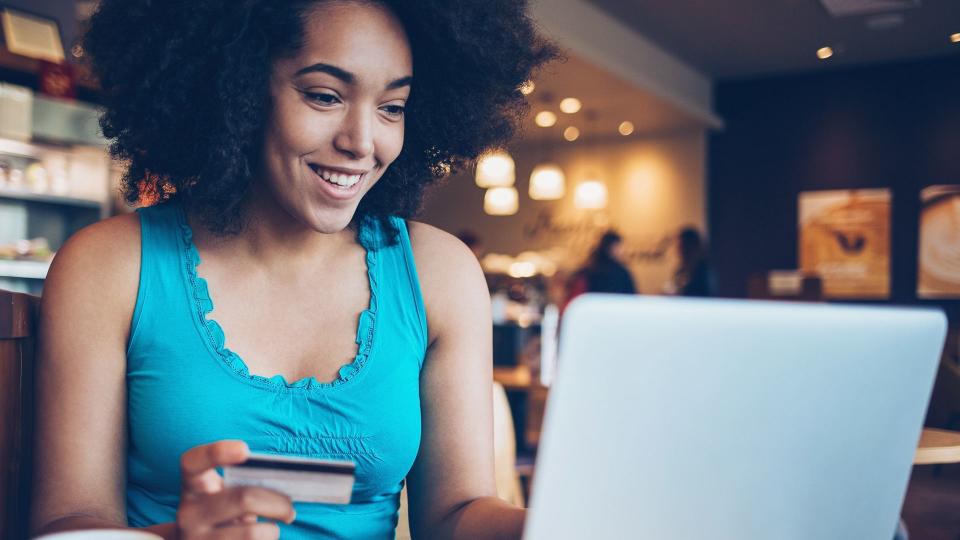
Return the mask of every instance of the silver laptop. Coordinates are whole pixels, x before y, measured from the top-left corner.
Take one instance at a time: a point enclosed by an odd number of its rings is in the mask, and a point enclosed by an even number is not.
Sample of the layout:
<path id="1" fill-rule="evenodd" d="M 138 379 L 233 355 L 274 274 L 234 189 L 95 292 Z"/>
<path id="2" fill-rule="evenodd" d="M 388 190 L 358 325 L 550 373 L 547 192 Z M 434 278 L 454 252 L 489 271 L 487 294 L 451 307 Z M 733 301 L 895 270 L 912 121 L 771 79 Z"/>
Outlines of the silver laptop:
<path id="1" fill-rule="evenodd" d="M 531 540 L 589 539 L 718 540 L 890 540 L 894 535 L 946 331 L 946 319 L 940 311 L 746 301 L 695 300 L 586 294 L 571 304 L 562 321 L 558 377 L 550 393 L 524 539 Z"/>

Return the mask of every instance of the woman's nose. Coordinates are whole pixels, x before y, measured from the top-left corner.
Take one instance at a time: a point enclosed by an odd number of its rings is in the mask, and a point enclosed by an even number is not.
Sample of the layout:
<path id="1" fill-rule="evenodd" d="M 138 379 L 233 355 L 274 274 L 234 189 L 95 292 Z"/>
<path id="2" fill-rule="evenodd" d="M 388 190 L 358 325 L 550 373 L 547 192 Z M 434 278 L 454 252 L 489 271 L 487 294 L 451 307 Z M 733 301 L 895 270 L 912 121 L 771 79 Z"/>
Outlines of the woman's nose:
<path id="1" fill-rule="evenodd" d="M 337 135 L 334 140 L 334 146 L 340 151 L 350 155 L 354 159 L 364 158 L 372 154 L 374 150 L 373 131 L 374 114 L 362 107 L 352 107 L 344 117 Z"/>

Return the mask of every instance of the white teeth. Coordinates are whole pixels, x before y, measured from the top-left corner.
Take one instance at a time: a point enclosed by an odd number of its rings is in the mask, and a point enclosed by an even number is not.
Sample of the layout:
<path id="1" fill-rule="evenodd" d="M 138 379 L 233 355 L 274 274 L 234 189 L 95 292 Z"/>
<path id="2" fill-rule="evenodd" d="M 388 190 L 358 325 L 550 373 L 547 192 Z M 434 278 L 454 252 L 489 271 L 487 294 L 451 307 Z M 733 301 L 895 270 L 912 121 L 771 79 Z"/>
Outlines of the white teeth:
<path id="1" fill-rule="evenodd" d="M 325 180 L 342 187 L 351 187 L 361 180 L 363 175 L 348 175 L 327 170 L 315 169 L 316 174 Z"/>

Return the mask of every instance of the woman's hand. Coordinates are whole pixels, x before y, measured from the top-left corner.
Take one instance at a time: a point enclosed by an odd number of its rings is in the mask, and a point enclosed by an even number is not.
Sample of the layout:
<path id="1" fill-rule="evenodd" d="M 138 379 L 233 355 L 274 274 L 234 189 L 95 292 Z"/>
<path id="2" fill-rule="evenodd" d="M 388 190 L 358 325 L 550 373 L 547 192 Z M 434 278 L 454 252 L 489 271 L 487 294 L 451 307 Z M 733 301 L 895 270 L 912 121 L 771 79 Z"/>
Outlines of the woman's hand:
<path id="1" fill-rule="evenodd" d="M 248 458 L 249 450 L 245 442 L 225 440 L 195 447 L 185 452 L 181 458 L 182 492 L 176 522 L 178 537 L 184 540 L 226 538 L 275 539 L 279 537 L 279 527 L 273 523 L 257 522 L 258 517 L 289 523 L 293 522 L 295 515 L 291 500 L 286 496 L 271 490 L 254 487 L 238 487 L 225 489 L 222 478 L 214 468 L 243 462 Z"/>

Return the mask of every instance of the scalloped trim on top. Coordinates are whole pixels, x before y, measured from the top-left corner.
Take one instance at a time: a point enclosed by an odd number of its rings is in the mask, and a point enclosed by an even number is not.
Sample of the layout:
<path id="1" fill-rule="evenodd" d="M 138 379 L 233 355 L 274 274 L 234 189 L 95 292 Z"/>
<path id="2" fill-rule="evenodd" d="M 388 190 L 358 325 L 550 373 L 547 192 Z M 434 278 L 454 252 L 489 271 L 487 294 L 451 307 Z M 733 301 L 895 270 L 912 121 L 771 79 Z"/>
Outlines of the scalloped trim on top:
<path id="1" fill-rule="evenodd" d="M 376 272 L 378 242 L 372 230 L 377 224 L 360 224 L 360 242 L 366 252 L 366 262 L 370 293 L 369 307 L 360 313 L 356 337 L 358 352 L 351 362 L 339 367 L 337 380 L 322 382 L 311 376 L 290 383 L 280 374 L 269 377 L 251 374 L 244 360 L 225 345 L 226 337 L 218 321 L 208 317 L 215 307 L 206 280 L 198 275 L 197 268 L 202 261 L 193 240 L 193 232 L 187 220 L 183 208 L 178 206 L 178 222 L 181 233 L 183 259 L 196 309 L 197 320 L 217 355 L 231 371 L 257 385 L 278 389 L 303 389 L 335 387 L 348 381 L 357 375 L 365 365 L 372 349 L 378 308 L 378 283 Z"/>

